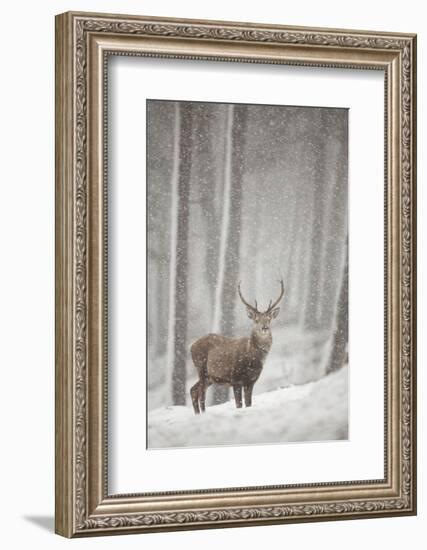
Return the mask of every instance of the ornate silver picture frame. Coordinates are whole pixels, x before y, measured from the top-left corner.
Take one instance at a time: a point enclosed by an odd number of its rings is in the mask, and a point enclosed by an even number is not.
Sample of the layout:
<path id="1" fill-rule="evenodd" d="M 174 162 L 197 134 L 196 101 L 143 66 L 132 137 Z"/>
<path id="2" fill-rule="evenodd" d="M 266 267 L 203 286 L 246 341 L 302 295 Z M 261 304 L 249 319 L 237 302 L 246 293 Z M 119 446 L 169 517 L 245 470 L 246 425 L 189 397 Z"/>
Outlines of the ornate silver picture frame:
<path id="1" fill-rule="evenodd" d="M 56 533 L 66 537 L 258 525 L 282 523 L 409 515 L 416 514 L 416 73 L 416 35 L 409 34 L 278 26 L 230 22 L 183 20 L 132 16 L 67 12 L 56 17 L 56 451 Z M 109 489 L 109 443 L 108 310 L 108 184 L 108 60 L 118 55 L 159 60 L 194 60 L 203 65 L 218 62 L 246 64 L 249 71 L 268 64 L 273 72 L 279 66 L 375 71 L 384 75 L 384 209 L 384 365 L 376 366 L 384 371 L 384 474 L 381 478 L 293 483 L 282 480 L 269 484 L 210 488 L 209 480 L 198 489 L 166 490 L 114 494 Z M 370 302 L 363 305 L 370 316 Z M 268 449 L 274 455 L 276 445 Z"/>

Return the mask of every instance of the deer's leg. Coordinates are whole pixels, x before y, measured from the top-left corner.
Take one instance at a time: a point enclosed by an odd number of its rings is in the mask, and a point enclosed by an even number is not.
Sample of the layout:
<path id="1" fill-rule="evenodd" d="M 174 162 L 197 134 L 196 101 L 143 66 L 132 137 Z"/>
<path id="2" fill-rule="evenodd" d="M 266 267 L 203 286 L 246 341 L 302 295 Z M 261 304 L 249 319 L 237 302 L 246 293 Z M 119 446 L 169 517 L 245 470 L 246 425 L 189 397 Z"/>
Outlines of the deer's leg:
<path id="1" fill-rule="evenodd" d="M 244 388 L 244 392 L 245 406 L 247 407 L 251 407 L 252 405 L 252 395 L 254 384 L 249 384 L 251 385 L 245 385 Z"/>
<path id="2" fill-rule="evenodd" d="M 242 386 L 240 385 L 233 385 L 233 389 L 236 406 L 237 408 L 241 408 L 242 406 Z"/>
<path id="3" fill-rule="evenodd" d="M 205 412 L 205 408 L 206 392 L 208 386 L 205 381 L 200 381 L 199 390 L 199 396 L 201 412 Z"/>
<path id="4" fill-rule="evenodd" d="M 200 381 L 197 382 L 191 387 L 190 392 L 191 397 L 194 410 L 195 414 L 199 414 L 200 413 L 199 402 L 199 395 Z"/>

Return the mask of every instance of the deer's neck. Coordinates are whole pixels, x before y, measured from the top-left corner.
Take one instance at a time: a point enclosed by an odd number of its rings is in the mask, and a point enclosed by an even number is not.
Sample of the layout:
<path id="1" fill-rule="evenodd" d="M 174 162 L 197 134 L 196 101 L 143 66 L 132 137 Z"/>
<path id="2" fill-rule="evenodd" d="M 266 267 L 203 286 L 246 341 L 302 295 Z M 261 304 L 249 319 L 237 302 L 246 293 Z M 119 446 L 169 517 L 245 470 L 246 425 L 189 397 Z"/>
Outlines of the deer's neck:
<path id="1" fill-rule="evenodd" d="M 260 335 L 258 331 L 252 331 L 250 339 L 251 345 L 261 356 L 262 361 L 269 352 L 272 344 L 272 336 L 270 332 L 266 335 Z"/>

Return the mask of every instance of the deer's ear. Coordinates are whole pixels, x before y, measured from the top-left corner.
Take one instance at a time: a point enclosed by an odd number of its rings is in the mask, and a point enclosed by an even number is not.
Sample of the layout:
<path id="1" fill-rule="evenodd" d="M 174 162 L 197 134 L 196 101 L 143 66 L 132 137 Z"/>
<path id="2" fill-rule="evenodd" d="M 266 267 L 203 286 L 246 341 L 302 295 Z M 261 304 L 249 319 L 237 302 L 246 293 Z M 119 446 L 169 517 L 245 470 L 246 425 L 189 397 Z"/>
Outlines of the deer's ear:
<path id="1" fill-rule="evenodd" d="M 271 319 L 275 319 L 277 316 L 280 310 L 280 307 L 273 309 L 271 313 L 270 314 Z"/>
<path id="2" fill-rule="evenodd" d="M 248 308 L 246 309 L 248 317 L 252 320 L 256 320 L 257 313 L 252 310 L 253 309 Z"/>

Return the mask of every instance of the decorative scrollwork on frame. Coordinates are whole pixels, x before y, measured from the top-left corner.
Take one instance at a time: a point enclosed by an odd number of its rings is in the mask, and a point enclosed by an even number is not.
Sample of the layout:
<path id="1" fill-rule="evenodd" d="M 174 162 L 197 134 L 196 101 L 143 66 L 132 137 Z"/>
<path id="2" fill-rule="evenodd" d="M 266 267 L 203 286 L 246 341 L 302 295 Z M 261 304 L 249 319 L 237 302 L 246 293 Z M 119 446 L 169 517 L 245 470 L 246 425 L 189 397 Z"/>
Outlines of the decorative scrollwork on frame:
<path id="1" fill-rule="evenodd" d="M 76 329 L 75 342 L 75 507 L 76 525 L 82 524 L 86 515 L 86 392 L 87 387 L 86 368 L 86 350 L 87 338 L 86 327 L 87 299 L 86 262 L 87 214 L 87 125 L 86 68 L 87 64 L 84 25 L 83 21 L 76 21 L 76 42 L 75 59 L 76 73 L 75 96 L 76 100 L 75 113 L 75 263 L 75 325 Z"/>
<path id="2" fill-rule="evenodd" d="M 115 21 L 104 18 L 92 18 L 76 17 L 74 29 L 75 49 L 75 220 L 75 314 L 75 337 L 74 344 L 75 366 L 75 442 L 75 523 L 79 531 L 115 528 L 173 525 L 194 525 L 199 523 L 240 522 L 247 520 L 268 520 L 291 517 L 301 519 L 306 517 L 357 514 L 372 514 L 409 508 L 412 504 L 412 495 L 414 490 L 412 425 L 413 405 L 412 342 L 413 326 L 413 237 L 412 156 L 412 125 L 413 115 L 412 94 L 413 50 L 412 42 L 400 37 L 319 31 L 311 32 L 292 30 L 257 29 L 240 26 L 194 23 L 167 23 L 138 20 Z M 86 465 L 87 451 L 87 405 L 86 401 L 87 387 L 87 283 L 86 278 L 87 206 L 87 43 L 89 33 L 108 33 L 144 36 L 173 37 L 268 43 L 391 50 L 400 52 L 401 135 L 400 157 L 401 203 L 401 374 L 401 498 L 279 506 L 266 506 L 200 511 L 184 511 L 105 516 L 88 516 L 86 507 L 87 495 Z"/>
<path id="3" fill-rule="evenodd" d="M 264 507 L 251 507 L 236 509 L 229 509 L 206 511 L 161 513 L 154 513 L 100 517 L 86 519 L 81 529 L 99 529 L 129 527 L 137 527 L 159 525 L 172 525 L 193 524 L 199 522 L 236 522 L 250 520 L 289 518 L 299 519 L 309 516 L 322 516 L 370 513 L 401 509 L 406 507 L 403 499 L 388 499 L 374 501 L 314 504 L 286 506 Z"/>

